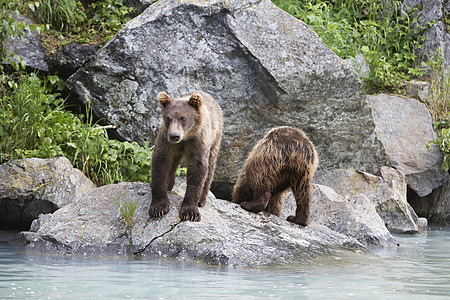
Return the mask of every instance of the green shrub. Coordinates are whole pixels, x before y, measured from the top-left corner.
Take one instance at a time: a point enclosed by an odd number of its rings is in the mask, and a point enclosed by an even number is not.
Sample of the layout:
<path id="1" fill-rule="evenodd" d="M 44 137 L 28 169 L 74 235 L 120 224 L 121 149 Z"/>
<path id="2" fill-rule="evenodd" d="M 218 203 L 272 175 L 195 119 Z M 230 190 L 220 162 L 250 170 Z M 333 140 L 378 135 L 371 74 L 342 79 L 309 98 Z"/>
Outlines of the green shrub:
<path id="1" fill-rule="evenodd" d="M 90 8 L 92 16 L 89 19 L 89 25 L 93 27 L 95 31 L 101 32 L 105 35 L 108 36 L 119 31 L 125 23 L 131 19 L 131 15 L 134 11 L 134 8 L 125 6 L 123 3 L 123 0 L 100 0 L 90 5 Z"/>
<path id="2" fill-rule="evenodd" d="M 364 55 L 370 66 L 371 72 L 368 78 L 363 78 L 365 92 L 373 92 L 378 90 L 398 92 L 404 80 L 410 79 L 410 74 L 415 74 L 419 71 L 414 67 L 415 55 L 415 49 L 420 46 L 421 38 L 415 37 L 411 25 L 416 22 L 407 16 L 400 16 L 398 8 L 400 1 L 377 1 L 355 0 L 346 1 L 294 0 L 273 0 L 274 3 L 284 10 L 308 24 L 321 38 L 325 44 L 339 56 L 344 59 L 354 57 L 360 53 Z"/>
<path id="3" fill-rule="evenodd" d="M 438 145 L 444 157 L 442 168 L 445 171 L 449 171 L 450 165 L 450 78 L 448 70 L 444 67 L 442 55 L 440 48 L 429 60 L 428 63 L 424 63 L 423 66 L 430 70 L 431 74 L 430 79 L 430 87 L 427 102 L 427 106 L 432 116 L 434 123 L 434 128 L 437 134 L 437 139 L 428 143 L 427 147 L 429 147 L 431 143 Z"/>
<path id="4" fill-rule="evenodd" d="M 57 156 L 65 156 L 78 168 L 99 185 L 123 181 L 141 181 L 146 182 L 150 181 L 151 149 L 147 143 L 143 147 L 134 142 L 121 142 L 109 139 L 105 129 L 94 123 L 90 107 L 88 107 L 86 121 L 83 115 L 77 116 L 65 109 L 64 101 L 59 94 L 51 91 L 58 82 L 57 77 L 49 77 L 50 80 L 43 80 L 33 73 L 29 75 L 22 75 L 8 81 L 8 87 L 0 101 L 0 163 L 4 163 L 13 159 L 34 157 L 45 158 Z"/>
<path id="5" fill-rule="evenodd" d="M 431 143 L 436 144 L 440 149 L 443 155 L 443 159 L 442 170 L 449 171 L 450 167 L 450 114 L 448 111 L 444 116 L 440 118 L 440 120 L 434 123 L 434 128 L 437 134 L 437 139 L 428 143 L 426 148 L 429 148 Z"/>
<path id="6" fill-rule="evenodd" d="M 38 22 L 42 24 L 47 24 L 57 31 L 71 31 L 80 32 L 81 30 L 80 25 L 87 20 L 86 16 L 79 3 L 77 0 L 40 0 L 40 1 L 32 3 L 29 7 L 33 10 Z"/>

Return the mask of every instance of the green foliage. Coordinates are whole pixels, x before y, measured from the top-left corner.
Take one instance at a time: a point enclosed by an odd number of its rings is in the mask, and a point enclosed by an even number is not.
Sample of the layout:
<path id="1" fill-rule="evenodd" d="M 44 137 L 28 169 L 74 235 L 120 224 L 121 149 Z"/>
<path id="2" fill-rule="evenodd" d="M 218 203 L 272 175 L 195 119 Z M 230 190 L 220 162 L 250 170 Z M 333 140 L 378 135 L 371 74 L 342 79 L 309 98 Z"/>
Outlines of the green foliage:
<path id="1" fill-rule="evenodd" d="M 114 200 L 119 208 L 119 219 L 123 221 L 127 229 L 131 228 L 133 226 L 134 218 L 134 214 L 137 207 L 137 203 L 132 200 L 128 201 L 126 197 L 124 197 L 124 199 L 119 202 L 118 200 Z"/>
<path id="2" fill-rule="evenodd" d="M 415 21 L 408 16 L 400 16 L 398 7 L 401 1 L 378 1 L 354 0 L 346 1 L 342 0 L 332 1 L 308 0 L 272 0 L 276 5 L 308 24 L 322 39 L 327 46 L 343 59 L 354 57 L 361 52 L 370 64 L 371 72 L 368 78 L 363 78 L 364 87 L 367 92 L 372 92 L 378 90 L 397 92 L 403 81 L 410 79 L 410 74 L 418 74 L 419 70 L 414 68 L 415 54 L 415 49 L 420 46 L 422 39 L 414 36 L 411 24 L 415 24 L 415 28 L 419 28 Z"/>
<path id="3" fill-rule="evenodd" d="M 45 24 L 49 24 L 47 33 L 44 37 L 44 43 L 50 52 L 55 52 L 52 48 L 59 47 L 72 41 L 76 41 L 82 43 L 106 43 L 116 33 L 121 29 L 123 25 L 131 19 L 134 8 L 128 7 L 123 4 L 123 0 L 100 0 L 93 2 L 86 10 L 78 0 L 42 0 L 29 3 L 29 7 L 34 13 L 38 22 Z"/>
<path id="4" fill-rule="evenodd" d="M 434 121 L 438 121 L 442 118 L 445 119 L 449 112 L 450 108 L 450 82 L 449 71 L 444 68 L 442 54 L 441 49 L 437 49 L 439 50 L 430 58 L 427 63 L 423 63 L 424 67 L 430 70 L 431 74 L 430 79 L 430 86 L 428 100 L 427 104 L 433 117 Z"/>
<path id="5" fill-rule="evenodd" d="M 121 29 L 123 25 L 131 19 L 130 15 L 134 12 L 134 8 L 128 7 L 123 4 L 123 0 L 100 0 L 102 1 L 97 1 L 90 6 L 92 12 L 92 16 L 89 20 L 89 24 L 92 29 L 92 33 L 96 33 L 99 32 L 108 38 L 113 34 L 117 32 Z"/>
<path id="6" fill-rule="evenodd" d="M 443 155 L 443 160 L 442 169 L 445 171 L 449 171 L 450 167 L 450 114 L 448 111 L 440 120 L 434 123 L 434 128 L 437 134 L 437 139 L 428 143 L 426 148 L 430 148 L 431 143 L 433 143 L 440 147 L 441 151 Z"/>
<path id="7" fill-rule="evenodd" d="M 78 168 L 99 185 L 123 181 L 141 181 L 146 182 L 150 181 L 151 149 L 147 143 L 142 147 L 136 143 L 122 142 L 108 139 L 106 130 L 93 122 L 92 111 L 88 105 L 86 122 L 83 122 L 85 116 L 77 116 L 65 110 L 64 101 L 58 93 L 53 93 L 52 89 L 60 83 L 57 77 L 49 77 L 49 80 L 43 80 L 33 73 L 29 75 L 21 75 L 7 82 L 8 87 L 0 101 L 0 163 L 4 163 L 13 159 L 34 157 L 45 158 L 57 156 L 65 156 Z"/>
<path id="8" fill-rule="evenodd" d="M 81 4 L 75 0 L 42 0 L 34 2 L 30 2 L 28 6 L 34 13 L 38 22 L 42 24 L 47 24 L 53 29 L 60 31 L 69 31 L 80 32 L 81 30 L 80 26 L 84 22 L 86 22 L 87 18 L 83 10 L 79 7 Z"/>
<path id="9" fill-rule="evenodd" d="M 434 120 L 434 128 L 437 134 L 437 139 L 428 143 L 427 147 L 430 147 L 430 144 L 433 143 L 439 146 L 444 157 L 442 168 L 446 171 L 449 171 L 450 165 L 450 77 L 448 71 L 444 68 L 442 54 L 439 48 L 436 54 L 429 58 L 429 62 L 422 65 L 430 70 L 431 70 L 431 76 L 429 93 L 428 97 L 427 106 Z"/>

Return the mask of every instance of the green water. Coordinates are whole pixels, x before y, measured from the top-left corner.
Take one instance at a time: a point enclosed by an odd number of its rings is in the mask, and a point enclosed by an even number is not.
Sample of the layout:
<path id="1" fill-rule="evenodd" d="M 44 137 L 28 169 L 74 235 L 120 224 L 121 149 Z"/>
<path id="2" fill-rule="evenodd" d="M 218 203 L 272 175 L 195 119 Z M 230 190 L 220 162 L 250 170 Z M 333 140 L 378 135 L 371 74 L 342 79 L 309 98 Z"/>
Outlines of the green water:
<path id="1" fill-rule="evenodd" d="M 11 237 L 10 233 L 0 232 L 0 299 L 450 299 L 450 230 L 431 230 L 428 235 L 406 236 L 396 236 L 401 245 L 398 249 L 381 251 L 374 255 L 343 252 L 331 257 L 322 258 L 307 264 L 257 269 L 231 269 L 206 266 L 188 262 L 143 260 L 116 260 L 92 258 L 67 258 L 27 255 L 23 253 L 23 247 L 11 246 L 7 242 Z"/>

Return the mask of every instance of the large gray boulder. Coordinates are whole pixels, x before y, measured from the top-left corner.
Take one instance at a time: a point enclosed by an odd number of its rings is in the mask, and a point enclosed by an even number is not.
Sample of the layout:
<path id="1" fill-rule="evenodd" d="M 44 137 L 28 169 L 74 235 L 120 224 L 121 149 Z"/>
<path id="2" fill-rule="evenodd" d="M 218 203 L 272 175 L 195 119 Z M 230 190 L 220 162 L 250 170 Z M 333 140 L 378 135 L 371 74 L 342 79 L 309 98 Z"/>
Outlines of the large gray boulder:
<path id="1" fill-rule="evenodd" d="M 311 224 L 318 224 L 323 225 L 335 231 L 354 238 L 363 244 L 369 247 L 394 247 L 398 243 L 388 230 L 383 219 L 378 214 L 374 203 L 365 195 L 361 193 L 357 194 L 346 199 L 332 188 L 317 184 L 313 184 L 313 199 L 311 205 Z M 295 212 L 296 206 L 296 202 L 292 192 L 288 192 L 282 214 L 284 219 Z"/>
<path id="2" fill-rule="evenodd" d="M 251 148 L 267 130 L 275 126 L 288 125 L 302 129 L 306 132 L 315 145 L 321 161 L 319 169 L 350 167 L 370 171 L 376 171 L 387 162 L 386 156 L 374 132 L 374 123 L 358 76 L 352 67 L 334 54 L 308 26 L 278 8 L 269 0 L 198 1 L 186 0 L 161 0 L 147 8 L 141 15 L 132 20 L 83 67 L 68 80 L 68 87 L 86 104 L 91 99 L 94 113 L 106 122 L 117 126 L 115 134 L 122 139 L 140 141 L 149 140 L 153 142 L 161 120 L 161 109 L 155 98 L 158 92 L 165 91 L 175 97 L 198 88 L 207 91 L 219 102 L 224 114 L 224 135 L 213 186 L 213 190 L 219 198 L 229 197 L 233 184 Z"/>
<path id="3" fill-rule="evenodd" d="M 157 220 L 148 219 L 147 211 L 151 201 L 150 188 L 148 184 L 134 182 L 104 186 L 91 191 L 77 201 L 62 208 L 52 214 L 42 215 L 34 222 L 30 231 L 20 234 L 28 242 L 27 251 L 64 255 L 92 255 L 97 256 L 108 255 L 125 256 L 133 254 L 148 257 L 163 257 L 202 262 L 208 264 L 232 266 L 253 266 L 289 263 L 302 263 L 316 257 L 331 254 L 338 250 L 358 250 L 367 251 L 366 247 L 355 239 L 332 230 L 316 222 L 307 227 L 303 227 L 266 213 L 255 214 L 246 211 L 236 204 L 209 196 L 205 207 L 200 209 L 202 216 L 202 222 L 180 222 L 178 215 L 182 197 L 171 193 L 169 197 L 172 206 L 166 216 Z M 131 228 L 127 228 L 119 216 L 119 208 L 117 202 L 126 201 L 135 202 L 137 206 Z M 345 215 L 336 217 L 345 219 Z"/>
<path id="4" fill-rule="evenodd" d="M 418 217 L 407 201 L 407 187 L 404 175 L 397 170 L 386 167 L 381 168 L 381 176 L 377 176 L 352 169 L 338 169 L 325 172 L 316 178 L 316 182 L 326 186 L 332 187 L 337 193 L 343 196 L 350 201 L 352 197 L 362 194 L 366 196 L 375 206 L 378 213 L 391 233 L 419 233 L 418 221 Z"/>
<path id="5" fill-rule="evenodd" d="M 428 195 L 435 189 L 443 185 L 446 179 L 446 175 L 442 170 L 443 157 L 436 145 L 431 144 L 429 149 L 427 149 L 427 143 L 436 139 L 436 134 L 433 129 L 431 117 L 424 104 L 416 100 L 397 96 L 382 94 L 377 95 L 368 95 L 368 101 L 371 108 L 376 125 L 376 131 L 379 138 L 383 144 L 389 157 L 391 165 L 403 173 L 410 188 L 421 197 Z"/>
<path id="6" fill-rule="evenodd" d="M 51 213 L 64 206 L 74 201 L 88 191 L 94 189 L 94 184 L 80 171 L 74 168 L 67 158 L 63 157 L 55 157 L 57 158 L 43 159 L 34 158 L 17 160 L 1 165 L 0 166 L 0 228 L 11 227 L 28 228 L 32 221 L 37 218 L 40 214 Z"/>

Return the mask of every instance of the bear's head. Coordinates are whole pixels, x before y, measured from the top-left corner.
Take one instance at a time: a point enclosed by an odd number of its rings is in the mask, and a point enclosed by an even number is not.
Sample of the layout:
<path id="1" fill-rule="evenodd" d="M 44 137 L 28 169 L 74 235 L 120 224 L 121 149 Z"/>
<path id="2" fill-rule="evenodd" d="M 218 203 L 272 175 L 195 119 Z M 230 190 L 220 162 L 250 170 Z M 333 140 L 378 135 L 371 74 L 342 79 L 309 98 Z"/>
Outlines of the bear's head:
<path id="1" fill-rule="evenodd" d="M 181 141 L 190 139 L 195 133 L 200 126 L 201 122 L 201 110 L 203 103 L 203 99 L 201 95 L 195 94 L 188 96 L 189 98 L 172 99 L 169 95 L 164 92 L 160 92 L 158 95 L 158 100 L 163 109 L 162 115 L 166 130 L 168 142 L 174 144 L 180 143 Z"/>

